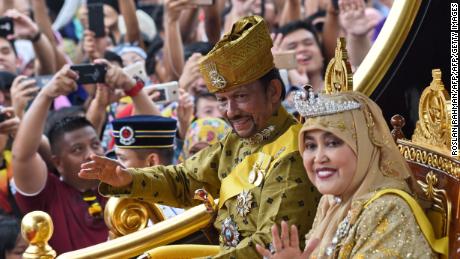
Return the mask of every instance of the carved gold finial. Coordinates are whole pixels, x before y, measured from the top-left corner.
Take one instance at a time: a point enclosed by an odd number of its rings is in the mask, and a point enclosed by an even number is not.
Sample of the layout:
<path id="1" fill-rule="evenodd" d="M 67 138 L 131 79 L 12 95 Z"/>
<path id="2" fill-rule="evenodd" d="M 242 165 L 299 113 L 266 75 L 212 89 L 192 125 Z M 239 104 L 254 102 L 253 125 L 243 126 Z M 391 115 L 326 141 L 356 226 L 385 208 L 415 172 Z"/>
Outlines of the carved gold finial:
<path id="1" fill-rule="evenodd" d="M 206 208 L 208 213 L 216 213 L 217 211 L 217 205 L 214 200 L 212 196 L 204 189 L 198 189 L 195 191 L 194 198 L 194 199 L 199 200 L 203 202 Z"/>
<path id="2" fill-rule="evenodd" d="M 53 223 L 50 216 L 46 213 L 41 211 L 34 211 L 25 215 L 23 219 L 21 225 L 21 231 L 23 238 L 29 242 L 29 245 L 23 255 L 23 258 L 30 259 L 50 259 L 56 257 L 56 252 L 47 244 L 52 235 L 54 230 Z"/>
<path id="3" fill-rule="evenodd" d="M 352 73 L 351 66 L 348 60 L 348 56 L 346 48 L 346 43 L 345 38 L 337 38 L 337 46 L 335 50 L 335 57 L 331 59 L 328 65 L 326 70 L 325 81 L 325 89 L 326 93 L 332 93 L 339 92 L 348 91 L 352 90 L 353 86 Z"/>
<path id="4" fill-rule="evenodd" d="M 432 69 L 432 75 L 433 79 L 429 86 L 424 90 L 420 98 L 419 109 L 419 119 L 416 125 L 416 128 L 412 137 L 412 141 L 417 144 L 426 145 L 445 154 L 450 154 L 450 137 L 451 127 L 450 122 L 451 104 L 450 97 L 441 79 L 441 71 L 438 69 Z"/>
<path id="5" fill-rule="evenodd" d="M 146 228 L 150 219 L 154 224 L 165 219 L 165 217 L 159 208 L 155 204 L 131 198 L 119 198 L 111 197 L 108 201 L 105 208 L 104 217 L 105 222 L 109 229 L 109 236 L 111 240 L 137 231 Z"/>

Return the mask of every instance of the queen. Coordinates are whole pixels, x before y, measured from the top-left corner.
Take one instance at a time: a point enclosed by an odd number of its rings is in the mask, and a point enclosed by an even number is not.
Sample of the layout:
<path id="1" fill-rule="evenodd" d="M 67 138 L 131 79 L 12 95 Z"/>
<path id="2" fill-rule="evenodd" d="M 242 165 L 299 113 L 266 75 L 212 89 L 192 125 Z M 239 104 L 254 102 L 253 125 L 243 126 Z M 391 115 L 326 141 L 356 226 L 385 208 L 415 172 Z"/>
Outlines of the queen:
<path id="1" fill-rule="evenodd" d="M 411 207 L 419 206 L 411 196 L 411 191 L 405 180 L 411 177 L 409 169 L 394 142 L 379 107 L 365 95 L 357 92 L 344 92 L 332 94 L 309 95 L 307 99 L 297 97 L 297 107 L 306 120 L 299 134 L 299 148 L 308 177 L 322 195 L 312 229 L 306 236 L 306 247 L 304 251 L 300 251 L 296 226 L 289 227 L 287 222 L 281 222 L 281 235 L 275 225 L 272 229 L 274 251 L 270 251 L 260 246 L 256 246 L 259 253 L 268 258 L 438 258 L 436 252 L 431 248 L 436 246 L 420 228 L 417 217 L 425 216 L 414 214 Z"/>

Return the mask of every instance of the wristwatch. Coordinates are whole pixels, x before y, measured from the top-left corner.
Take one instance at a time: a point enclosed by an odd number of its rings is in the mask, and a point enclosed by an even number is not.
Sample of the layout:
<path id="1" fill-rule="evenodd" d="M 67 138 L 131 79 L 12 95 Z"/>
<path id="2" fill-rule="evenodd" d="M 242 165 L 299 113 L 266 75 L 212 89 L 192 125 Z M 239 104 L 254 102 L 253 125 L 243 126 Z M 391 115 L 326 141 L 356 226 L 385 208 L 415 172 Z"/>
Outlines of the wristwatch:
<path id="1" fill-rule="evenodd" d="M 144 85 L 145 85 L 142 79 L 138 78 L 134 78 L 136 79 L 136 83 L 131 89 L 127 90 L 125 90 L 125 94 L 128 96 L 132 97 L 137 96 L 139 92 L 143 89 Z"/>

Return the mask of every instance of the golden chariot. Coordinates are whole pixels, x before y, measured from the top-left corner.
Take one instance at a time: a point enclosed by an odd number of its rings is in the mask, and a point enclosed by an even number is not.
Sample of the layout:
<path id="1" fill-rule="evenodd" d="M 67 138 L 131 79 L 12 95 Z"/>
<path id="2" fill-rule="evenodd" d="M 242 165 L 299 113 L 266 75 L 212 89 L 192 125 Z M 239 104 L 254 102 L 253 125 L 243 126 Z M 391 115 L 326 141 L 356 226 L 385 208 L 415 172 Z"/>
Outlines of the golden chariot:
<path id="1" fill-rule="evenodd" d="M 432 81 L 419 86 L 423 91 L 418 102 L 418 117 L 413 134 L 410 139 L 406 138 L 403 132 L 405 121 L 404 116 L 396 115 L 391 118 L 392 133 L 401 153 L 409 164 L 415 180 L 411 185 L 414 192 L 433 228 L 435 239 L 448 239 L 448 254 L 440 257 L 445 258 L 460 258 L 460 161 L 457 156 L 451 156 L 451 99 L 442 81 L 441 69 L 432 68 Z M 142 258 L 157 258 L 158 249 L 152 251 L 153 248 L 161 247 L 160 254 L 174 256 L 177 252 L 165 245 L 178 243 L 192 244 L 184 248 L 188 254 L 179 258 L 190 258 L 215 254 L 219 252 L 212 229 L 213 214 L 216 200 L 208 196 L 201 205 L 189 209 L 177 216 L 166 220 L 161 210 L 156 204 L 129 198 L 110 198 L 105 209 L 105 221 L 110 230 L 109 241 L 93 246 L 59 255 L 57 258 L 130 258 L 138 256 Z M 408 42 L 415 40 L 411 32 L 421 23 L 430 21 L 420 21 L 419 16 L 424 15 L 429 7 L 424 6 L 425 1 L 405 0 L 397 0 L 394 4 L 379 37 L 354 75 L 348 63 L 344 40 L 339 38 L 335 56 L 328 65 L 325 77 L 325 89 L 329 92 L 339 91 L 352 88 L 373 97 L 382 85 L 388 85 L 388 74 L 397 71 L 396 63 L 401 63 L 401 52 L 406 51 Z M 46 213 L 35 211 L 26 215 L 22 222 L 22 236 L 31 243 L 24 254 L 24 258 L 55 258 L 57 253 L 47 244 L 54 230 L 51 219 Z M 197 249 L 192 245 L 196 243 L 209 244 L 208 249 Z M 385 113 L 385 106 L 379 102 Z M 148 226 L 149 220 L 154 225 Z"/>

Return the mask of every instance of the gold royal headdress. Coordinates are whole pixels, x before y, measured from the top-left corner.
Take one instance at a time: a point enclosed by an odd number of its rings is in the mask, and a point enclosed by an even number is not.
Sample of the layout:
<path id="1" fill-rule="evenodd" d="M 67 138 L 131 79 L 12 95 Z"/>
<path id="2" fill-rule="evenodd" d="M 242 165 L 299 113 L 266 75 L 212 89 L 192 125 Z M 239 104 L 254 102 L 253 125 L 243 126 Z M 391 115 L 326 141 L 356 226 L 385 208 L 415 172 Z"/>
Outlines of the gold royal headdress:
<path id="1" fill-rule="evenodd" d="M 302 117 L 307 118 L 331 114 L 360 108 L 360 103 L 355 101 L 346 101 L 334 100 L 337 98 L 330 98 L 331 94 L 352 90 L 352 74 L 350 65 L 347 58 L 348 57 L 344 38 L 339 38 L 337 41 L 337 46 L 335 52 L 335 56 L 329 63 L 326 71 L 325 90 L 325 94 L 321 93 L 315 94 L 310 86 L 307 92 L 299 91 L 294 95 L 294 103 L 296 109 Z"/>
<path id="2" fill-rule="evenodd" d="M 259 16 L 249 16 L 240 19 L 234 24 L 231 31 L 225 35 L 205 57 L 203 57 L 200 63 L 200 71 L 205 81 L 210 92 L 212 93 L 230 90 L 241 85 L 252 82 L 260 78 L 274 68 L 274 63 L 271 49 L 273 45 L 266 22 Z"/>

